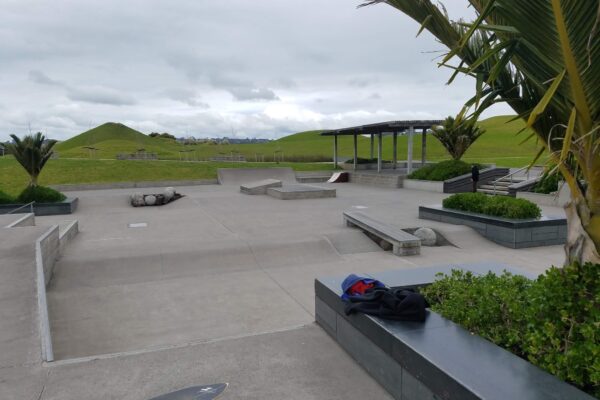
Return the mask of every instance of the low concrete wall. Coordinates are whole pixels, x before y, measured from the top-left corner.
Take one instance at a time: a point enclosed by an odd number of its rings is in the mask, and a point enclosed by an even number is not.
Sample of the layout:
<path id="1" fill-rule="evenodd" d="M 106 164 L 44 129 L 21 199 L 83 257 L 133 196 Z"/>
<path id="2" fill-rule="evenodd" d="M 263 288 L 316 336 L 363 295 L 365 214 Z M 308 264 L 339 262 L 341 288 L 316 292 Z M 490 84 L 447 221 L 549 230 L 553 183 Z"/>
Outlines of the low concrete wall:
<path id="1" fill-rule="evenodd" d="M 59 252 L 62 254 L 66 245 L 79 233 L 78 226 L 78 220 L 74 220 L 69 223 L 59 235 Z"/>
<path id="2" fill-rule="evenodd" d="M 58 225 L 54 225 L 43 235 L 36 240 L 36 283 L 38 303 L 38 313 L 40 332 L 42 355 L 42 360 L 47 362 L 54 361 L 50 328 L 46 291 L 46 287 L 52 276 L 54 265 L 59 253 L 59 229 Z"/>
<path id="3" fill-rule="evenodd" d="M 43 264 L 44 281 L 46 285 L 49 283 L 53 273 L 55 263 L 60 253 L 60 246 L 59 225 L 53 225 L 45 234 L 38 239 L 38 243 L 40 247 L 41 255 L 41 260 Z"/>
<path id="4" fill-rule="evenodd" d="M 565 217 L 544 217 L 540 219 L 512 220 L 455 210 L 446 209 L 440 206 L 419 206 L 419 218 L 433 220 L 446 223 L 469 226 L 488 239 L 503 246 L 511 248 L 521 248 L 565 244 L 567 235 L 567 222 Z"/>
<path id="5" fill-rule="evenodd" d="M 117 189 L 140 188 L 180 186 L 190 186 L 201 185 L 218 184 L 217 179 L 205 179 L 201 180 L 179 180 L 157 181 L 124 182 L 103 183 L 91 184 L 76 184 L 54 185 L 49 185 L 54 189 L 62 192 L 75 191 L 98 190 Z"/>
<path id="6" fill-rule="evenodd" d="M 31 226 L 35 226 L 35 217 L 33 213 L 27 213 L 25 214 L 14 214 L 14 221 L 13 221 L 5 226 L 7 228 L 20 227 Z"/>
<path id="7" fill-rule="evenodd" d="M 564 207 L 570 200 L 570 191 L 568 186 L 564 183 L 559 189 L 558 193 L 554 194 L 545 194 L 530 192 L 517 192 L 516 195 L 517 198 L 522 198 L 530 201 L 538 205 L 543 206 L 547 206 Z"/>
<path id="8" fill-rule="evenodd" d="M 71 214 L 77 209 L 78 203 L 78 198 L 68 198 L 61 202 L 53 203 L 33 203 L 33 211 L 36 216 L 55 215 Z M 0 205 L 0 214 L 8 213 L 18 207 L 23 206 L 20 204 L 10 204 L 8 205 Z"/>
<path id="9" fill-rule="evenodd" d="M 440 193 L 444 193 L 444 181 L 415 180 L 417 179 L 404 179 L 403 184 L 403 188 L 407 189 L 428 191 Z"/>
<path id="10" fill-rule="evenodd" d="M 349 174 L 349 182 L 353 183 L 377 186 L 380 187 L 395 188 L 399 188 L 403 187 L 404 175 L 385 174 L 369 173 L 362 173 L 358 171 L 352 171 L 347 174 Z"/>

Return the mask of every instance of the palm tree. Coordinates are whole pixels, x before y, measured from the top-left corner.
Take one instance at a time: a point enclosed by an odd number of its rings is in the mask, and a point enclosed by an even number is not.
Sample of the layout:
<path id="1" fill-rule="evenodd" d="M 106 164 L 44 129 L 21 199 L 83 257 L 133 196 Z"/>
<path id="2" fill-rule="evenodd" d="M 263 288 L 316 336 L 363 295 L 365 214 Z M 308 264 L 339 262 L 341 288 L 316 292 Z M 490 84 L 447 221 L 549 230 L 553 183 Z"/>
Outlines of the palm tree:
<path id="1" fill-rule="evenodd" d="M 52 147 L 56 144 L 56 140 L 47 140 L 41 132 L 31 135 L 27 135 L 21 139 L 15 135 L 10 135 L 14 142 L 8 145 L 9 151 L 27 172 L 30 176 L 30 180 L 29 187 L 34 187 L 38 185 L 38 177 L 46 163 L 52 155 Z"/>
<path id="2" fill-rule="evenodd" d="M 600 263 L 600 20 L 600 0 L 531 0 L 465 0 L 476 10 L 477 16 L 475 22 L 451 21 L 443 7 L 434 5 L 431 0 L 372 0 L 358 6 L 385 3 L 401 11 L 421 24 L 421 30 L 426 29 L 449 49 L 439 64 L 454 69 L 449 82 L 459 73 L 472 76 L 476 80 L 475 95 L 466 104 L 475 108 L 474 115 L 478 115 L 496 102 L 505 102 L 524 120 L 543 146 L 532 163 L 546 151 L 551 162 L 555 163 L 571 190 L 571 201 L 566 207 L 569 229 L 566 247 L 567 263 L 575 261 Z M 454 60 L 458 60 L 457 65 L 449 65 Z"/>
<path id="3" fill-rule="evenodd" d="M 432 127 L 432 133 L 435 138 L 438 139 L 450 155 L 455 160 L 460 160 L 469 147 L 486 131 L 480 128 L 476 124 L 476 119 L 465 119 L 460 115 L 455 118 L 450 116 L 445 119 L 443 125 Z"/>

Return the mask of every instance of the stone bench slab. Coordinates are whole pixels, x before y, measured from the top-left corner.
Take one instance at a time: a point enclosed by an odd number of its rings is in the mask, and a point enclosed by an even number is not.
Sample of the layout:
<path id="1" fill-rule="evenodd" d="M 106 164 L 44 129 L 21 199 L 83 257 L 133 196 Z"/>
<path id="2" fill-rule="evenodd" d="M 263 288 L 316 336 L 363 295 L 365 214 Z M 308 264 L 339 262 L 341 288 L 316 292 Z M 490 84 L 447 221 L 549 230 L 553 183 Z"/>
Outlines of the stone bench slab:
<path id="1" fill-rule="evenodd" d="M 245 194 L 251 195 L 255 195 L 266 194 L 268 188 L 277 187 L 283 186 L 281 180 L 271 179 L 260 180 L 240 185 L 240 191 Z"/>
<path id="2" fill-rule="evenodd" d="M 377 236 L 393 245 L 393 253 L 399 256 L 412 255 L 416 255 L 420 254 L 421 240 L 417 237 L 401 229 L 376 220 L 361 212 L 353 211 L 345 211 L 343 214 L 344 220 L 349 227 L 358 227 Z"/>
<path id="3" fill-rule="evenodd" d="M 281 187 L 269 188 L 266 190 L 268 195 L 278 199 L 285 200 L 310 199 L 319 198 L 331 198 L 336 197 L 336 189 L 331 189 L 307 185 L 297 184 L 295 185 L 285 185 Z"/>

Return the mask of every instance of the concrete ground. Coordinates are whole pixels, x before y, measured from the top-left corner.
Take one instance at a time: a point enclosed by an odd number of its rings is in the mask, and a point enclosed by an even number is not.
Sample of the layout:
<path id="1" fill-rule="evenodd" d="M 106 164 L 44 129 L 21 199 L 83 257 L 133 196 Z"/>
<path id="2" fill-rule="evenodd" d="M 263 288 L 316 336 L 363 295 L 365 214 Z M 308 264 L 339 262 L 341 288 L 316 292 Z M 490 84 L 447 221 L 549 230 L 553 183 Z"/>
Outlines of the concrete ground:
<path id="1" fill-rule="evenodd" d="M 447 195 L 418 191 L 376 188 L 351 184 L 311 184 L 337 188 L 337 198 L 285 201 L 266 196 L 250 196 L 239 193 L 238 187 L 211 185 L 176 188 L 187 197 L 162 207 L 131 208 L 127 197 L 134 189 L 73 192 L 68 195 L 80 197 L 79 210 L 69 219 L 78 218 L 80 231 L 55 266 L 55 274 L 47 291 L 56 362 L 43 366 L 9 366 L 0 370 L 7 378 L 0 378 L 0 398 L 65 399 L 144 399 L 187 386 L 227 381 L 231 385 L 224 398 L 297 399 L 390 398 L 387 394 L 314 323 L 314 277 L 479 261 L 498 262 L 536 272 L 563 263 L 562 246 L 512 250 L 491 243 L 468 228 L 417 219 L 418 205 L 439 203 Z M 424 247 L 420 256 L 397 257 L 380 249 L 362 233 L 344 226 L 341 211 L 354 208 L 404 228 L 428 226 L 440 231 L 456 246 Z M 64 216 L 36 217 L 37 225 L 62 222 Z M 562 215 L 563 209 L 544 208 L 545 214 Z"/>

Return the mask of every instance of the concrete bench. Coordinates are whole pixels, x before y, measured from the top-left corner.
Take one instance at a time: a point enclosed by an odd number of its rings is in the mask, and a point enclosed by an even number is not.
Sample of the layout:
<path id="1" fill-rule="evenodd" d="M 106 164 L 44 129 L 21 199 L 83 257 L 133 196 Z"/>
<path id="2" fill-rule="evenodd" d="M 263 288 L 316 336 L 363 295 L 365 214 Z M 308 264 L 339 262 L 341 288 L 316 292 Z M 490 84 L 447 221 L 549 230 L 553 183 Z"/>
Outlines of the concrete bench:
<path id="1" fill-rule="evenodd" d="M 421 240 L 417 237 L 398 228 L 376 220 L 360 212 L 352 211 L 345 211 L 343 215 L 346 225 L 350 227 L 358 227 L 392 244 L 394 254 L 399 256 L 412 255 L 416 255 L 420 254 Z"/>
<path id="2" fill-rule="evenodd" d="M 274 187 L 281 187 L 283 183 L 279 180 L 273 179 L 263 179 L 265 180 L 256 181 L 244 184 L 240 186 L 240 192 L 251 195 L 267 194 L 267 189 Z"/>

